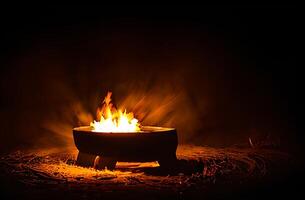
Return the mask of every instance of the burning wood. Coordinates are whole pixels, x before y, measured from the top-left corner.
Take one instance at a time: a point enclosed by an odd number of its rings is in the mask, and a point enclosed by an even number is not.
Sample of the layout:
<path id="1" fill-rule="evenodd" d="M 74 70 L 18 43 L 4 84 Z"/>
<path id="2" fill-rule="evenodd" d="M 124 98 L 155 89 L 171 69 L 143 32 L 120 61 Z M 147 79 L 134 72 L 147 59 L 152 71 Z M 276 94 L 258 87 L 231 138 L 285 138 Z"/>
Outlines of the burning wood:
<path id="1" fill-rule="evenodd" d="M 127 132 L 139 132 L 140 130 L 140 124 L 139 124 L 137 119 L 135 118 L 134 117 L 133 113 L 126 113 L 126 109 L 123 113 L 123 111 L 119 109 L 119 110 L 116 109 L 111 102 L 111 97 L 112 93 L 108 91 L 107 95 L 104 100 L 102 106 L 102 108 L 98 108 L 97 113 L 98 121 L 94 121 L 89 125 L 93 128 L 92 131 L 97 132 L 118 132 L 122 133 Z"/>

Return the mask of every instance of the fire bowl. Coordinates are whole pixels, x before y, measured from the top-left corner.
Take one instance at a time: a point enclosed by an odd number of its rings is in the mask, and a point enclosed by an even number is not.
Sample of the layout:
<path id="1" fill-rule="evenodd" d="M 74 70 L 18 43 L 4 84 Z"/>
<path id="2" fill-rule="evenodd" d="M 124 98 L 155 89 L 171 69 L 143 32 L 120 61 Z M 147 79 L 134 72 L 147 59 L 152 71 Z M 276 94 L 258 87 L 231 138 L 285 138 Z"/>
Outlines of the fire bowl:
<path id="1" fill-rule="evenodd" d="M 146 162 L 157 161 L 162 168 L 173 164 L 176 160 L 176 152 L 178 141 L 176 129 L 150 126 L 141 126 L 141 132 L 94 132 L 90 126 L 73 128 L 74 143 L 79 151 L 76 162 L 77 165 L 85 167 L 93 167 L 99 169 L 103 169 L 107 166 L 107 169 L 114 169 L 117 161 L 128 162 Z"/>

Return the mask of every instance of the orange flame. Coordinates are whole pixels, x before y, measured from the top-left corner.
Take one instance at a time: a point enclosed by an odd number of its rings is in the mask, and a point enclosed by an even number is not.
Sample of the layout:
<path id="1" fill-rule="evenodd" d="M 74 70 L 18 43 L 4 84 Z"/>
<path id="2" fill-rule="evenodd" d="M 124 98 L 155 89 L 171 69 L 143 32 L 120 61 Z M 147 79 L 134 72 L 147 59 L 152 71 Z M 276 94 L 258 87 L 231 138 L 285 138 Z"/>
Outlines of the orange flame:
<path id="1" fill-rule="evenodd" d="M 103 102 L 103 104 L 102 108 L 98 108 L 97 113 L 97 117 L 100 121 L 95 121 L 95 120 L 89 125 L 93 127 L 93 131 L 98 132 L 139 132 L 140 130 L 140 125 L 137 120 L 134 116 L 132 112 L 128 113 L 126 113 L 126 109 L 123 113 L 121 110 L 117 110 L 113 105 L 111 102 L 111 97 L 112 93 L 108 92 Z"/>

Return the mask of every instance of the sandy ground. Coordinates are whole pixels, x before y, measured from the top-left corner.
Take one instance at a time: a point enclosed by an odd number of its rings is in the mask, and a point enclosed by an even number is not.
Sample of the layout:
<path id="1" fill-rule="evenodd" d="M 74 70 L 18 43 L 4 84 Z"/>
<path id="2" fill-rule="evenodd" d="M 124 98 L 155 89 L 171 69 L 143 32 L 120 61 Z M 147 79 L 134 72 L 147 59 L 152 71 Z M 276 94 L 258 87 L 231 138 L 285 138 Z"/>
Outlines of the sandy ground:
<path id="1" fill-rule="evenodd" d="M 114 171 L 78 167 L 74 165 L 77 152 L 75 150 L 65 151 L 42 150 L 18 151 L 2 156 L 0 160 L 1 184 L 2 194 L 8 198 L 37 199 L 98 199 L 102 198 L 121 199 L 136 199 L 141 198 L 150 199 L 171 198 L 176 199 L 203 198 L 224 198 L 233 197 L 250 198 L 274 196 L 274 191 L 281 196 L 281 189 L 285 187 L 287 195 L 292 191 L 296 195 L 299 191 L 296 185 L 295 191 L 288 188 L 285 184 L 292 180 L 292 175 L 291 171 L 295 165 L 295 161 L 291 155 L 274 149 L 242 148 L 233 147 L 227 148 L 216 148 L 197 146 L 186 145 L 178 147 L 177 154 L 179 161 L 169 169 L 161 169 L 157 162 L 143 163 L 127 163 L 119 162 Z"/>

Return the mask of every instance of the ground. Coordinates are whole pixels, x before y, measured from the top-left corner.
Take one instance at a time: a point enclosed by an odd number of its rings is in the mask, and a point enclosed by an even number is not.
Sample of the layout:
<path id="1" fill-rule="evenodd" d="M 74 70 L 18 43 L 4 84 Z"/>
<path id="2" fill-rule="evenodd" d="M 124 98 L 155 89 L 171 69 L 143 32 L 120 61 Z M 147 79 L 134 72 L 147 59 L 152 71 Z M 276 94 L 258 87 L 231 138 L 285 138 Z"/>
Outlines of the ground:
<path id="1" fill-rule="evenodd" d="M 284 195 L 295 195 L 304 194 L 299 189 L 297 183 L 288 183 L 294 173 L 291 172 L 296 164 L 294 156 L 276 149 L 248 148 L 243 147 L 217 148 L 188 145 L 178 146 L 177 155 L 179 161 L 169 169 L 161 169 L 157 162 L 145 163 L 118 163 L 114 171 L 78 167 L 74 165 L 77 151 L 73 150 L 66 151 L 38 150 L 16 151 L 1 157 L 0 162 L 1 184 L 2 194 L 9 198 L 36 199 L 98 199 L 102 198 L 119 199 L 136 199 L 143 198 L 148 199 L 171 198 L 175 199 L 206 198 L 217 198 L 239 197 L 245 199 L 261 197 L 272 197 Z M 291 184 L 296 186 L 288 189 Z"/>

